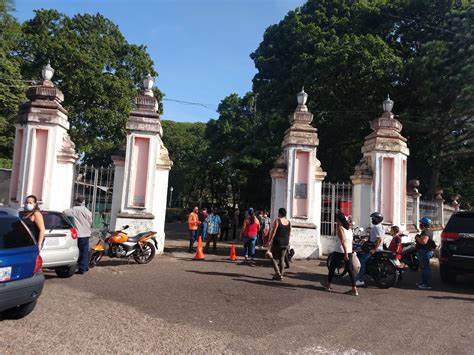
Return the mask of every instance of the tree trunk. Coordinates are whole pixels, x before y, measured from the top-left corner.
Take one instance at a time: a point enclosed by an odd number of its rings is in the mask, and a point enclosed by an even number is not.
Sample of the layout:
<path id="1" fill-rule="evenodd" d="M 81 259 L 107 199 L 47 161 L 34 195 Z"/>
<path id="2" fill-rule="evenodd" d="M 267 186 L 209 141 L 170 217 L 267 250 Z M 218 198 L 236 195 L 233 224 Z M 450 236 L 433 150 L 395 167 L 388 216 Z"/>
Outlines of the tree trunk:
<path id="1" fill-rule="evenodd" d="M 439 183 L 440 173 L 441 167 L 438 165 L 432 167 L 432 168 L 428 189 L 428 196 L 426 196 L 430 199 L 434 199 L 435 195 L 436 195 L 436 191 L 439 187 Z"/>

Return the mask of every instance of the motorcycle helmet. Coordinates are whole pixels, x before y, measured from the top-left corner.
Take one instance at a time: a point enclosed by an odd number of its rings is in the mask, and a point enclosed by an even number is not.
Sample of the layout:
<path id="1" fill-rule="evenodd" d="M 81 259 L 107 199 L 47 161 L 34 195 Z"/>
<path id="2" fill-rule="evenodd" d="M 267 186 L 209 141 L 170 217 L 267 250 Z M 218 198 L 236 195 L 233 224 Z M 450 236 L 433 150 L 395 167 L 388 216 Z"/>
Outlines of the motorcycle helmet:
<path id="1" fill-rule="evenodd" d="M 382 214 L 378 212 L 375 212 L 370 215 L 372 222 L 372 224 L 376 225 L 381 223 L 383 220 L 383 216 Z"/>
<path id="2" fill-rule="evenodd" d="M 422 226 L 428 227 L 432 224 L 432 220 L 431 219 L 427 217 L 424 217 L 420 219 L 419 222 Z"/>

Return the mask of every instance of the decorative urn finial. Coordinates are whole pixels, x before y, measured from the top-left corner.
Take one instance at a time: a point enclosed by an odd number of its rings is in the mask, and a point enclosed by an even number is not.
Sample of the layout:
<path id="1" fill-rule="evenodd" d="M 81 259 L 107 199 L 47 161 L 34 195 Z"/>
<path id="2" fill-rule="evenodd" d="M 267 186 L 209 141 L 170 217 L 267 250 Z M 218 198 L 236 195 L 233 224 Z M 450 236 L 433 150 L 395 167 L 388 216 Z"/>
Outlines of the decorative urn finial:
<path id="1" fill-rule="evenodd" d="M 388 94 L 386 100 L 384 100 L 383 105 L 383 111 L 385 112 L 392 113 L 392 110 L 394 105 L 394 101 L 390 99 L 389 95 Z"/>
<path id="2" fill-rule="evenodd" d="M 304 87 L 303 86 L 301 90 L 297 95 L 297 101 L 298 105 L 296 111 L 299 112 L 307 112 L 308 110 L 306 103 L 308 98 L 308 94 L 304 91 Z"/>
<path id="3" fill-rule="evenodd" d="M 152 89 L 154 84 L 154 79 L 150 74 L 146 74 L 148 75 L 143 79 L 143 82 L 144 94 L 148 96 L 154 96 L 153 93 Z"/>
<path id="4" fill-rule="evenodd" d="M 43 80 L 46 81 L 51 81 L 55 71 L 54 68 L 51 67 L 50 62 L 48 59 L 48 63 L 42 68 L 42 72 L 41 72 Z"/>

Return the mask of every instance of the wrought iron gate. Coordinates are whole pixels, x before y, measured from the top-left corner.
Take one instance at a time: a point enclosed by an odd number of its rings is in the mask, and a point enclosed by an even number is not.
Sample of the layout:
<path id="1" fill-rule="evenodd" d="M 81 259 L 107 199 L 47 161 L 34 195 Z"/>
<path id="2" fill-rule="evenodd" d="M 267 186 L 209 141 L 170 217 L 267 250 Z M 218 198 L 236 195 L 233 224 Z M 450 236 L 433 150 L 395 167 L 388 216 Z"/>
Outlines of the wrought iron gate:
<path id="1" fill-rule="evenodd" d="M 75 165 L 74 183 L 73 198 L 80 196 L 84 197 L 86 205 L 91 211 L 93 214 L 93 228 L 100 228 L 104 223 L 108 223 L 110 222 L 114 175 L 114 166 L 98 167 L 77 164 L 79 165 Z"/>
<path id="2" fill-rule="evenodd" d="M 336 211 L 341 210 L 347 217 L 352 215 L 352 183 L 339 183 L 323 182 L 322 187 L 321 223 L 321 235 L 327 235 L 331 236 L 336 235 L 336 223 L 335 219 Z"/>

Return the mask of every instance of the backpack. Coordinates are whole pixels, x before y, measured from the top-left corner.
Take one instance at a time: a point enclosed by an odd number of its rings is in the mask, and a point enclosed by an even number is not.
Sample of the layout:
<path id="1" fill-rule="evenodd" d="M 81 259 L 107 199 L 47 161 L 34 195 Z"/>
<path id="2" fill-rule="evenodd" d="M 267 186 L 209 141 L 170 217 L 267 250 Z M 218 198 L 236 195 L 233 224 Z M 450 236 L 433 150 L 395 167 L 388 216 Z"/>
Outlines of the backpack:
<path id="1" fill-rule="evenodd" d="M 436 243 L 435 242 L 432 238 L 429 238 L 427 243 L 426 244 L 426 248 L 431 251 L 435 250 L 437 247 Z"/>

